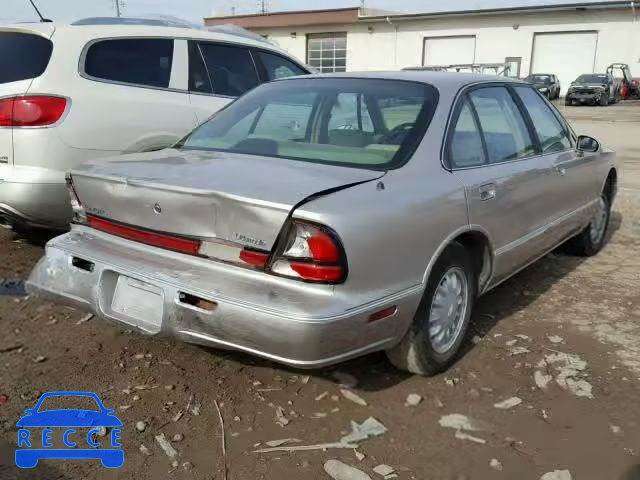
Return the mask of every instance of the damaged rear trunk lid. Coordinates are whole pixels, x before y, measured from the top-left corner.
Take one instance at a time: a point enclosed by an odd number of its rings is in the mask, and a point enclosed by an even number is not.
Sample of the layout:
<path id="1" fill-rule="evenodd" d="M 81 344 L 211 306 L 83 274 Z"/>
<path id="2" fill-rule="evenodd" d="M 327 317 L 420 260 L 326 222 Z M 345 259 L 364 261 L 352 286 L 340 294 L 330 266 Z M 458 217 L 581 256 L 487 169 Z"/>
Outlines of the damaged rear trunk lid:
<path id="1" fill-rule="evenodd" d="M 380 178 L 384 172 L 250 155 L 216 152 L 168 150 L 129 155 L 82 165 L 71 172 L 75 190 L 87 213 L 125 224 L 159 232 L 205 239 L 216 239 L 269 251 L 274 245 L 284 223 L 294 208 L 304 203 L 309 198 Z"/>

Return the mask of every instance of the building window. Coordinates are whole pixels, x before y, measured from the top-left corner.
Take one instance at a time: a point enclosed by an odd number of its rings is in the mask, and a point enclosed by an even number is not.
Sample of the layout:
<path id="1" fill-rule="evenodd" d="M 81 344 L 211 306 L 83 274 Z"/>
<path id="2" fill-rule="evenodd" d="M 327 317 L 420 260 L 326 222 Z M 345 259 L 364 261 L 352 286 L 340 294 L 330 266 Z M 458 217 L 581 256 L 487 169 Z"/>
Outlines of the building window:
<path id="1" fill-rule="evenodd" d="M 346 71 L 346 33 L 324 33 L 320 34 L 307 34 L 307 63 L 318 70 L 323 73 L 338 72 L 342 72 Z"/>

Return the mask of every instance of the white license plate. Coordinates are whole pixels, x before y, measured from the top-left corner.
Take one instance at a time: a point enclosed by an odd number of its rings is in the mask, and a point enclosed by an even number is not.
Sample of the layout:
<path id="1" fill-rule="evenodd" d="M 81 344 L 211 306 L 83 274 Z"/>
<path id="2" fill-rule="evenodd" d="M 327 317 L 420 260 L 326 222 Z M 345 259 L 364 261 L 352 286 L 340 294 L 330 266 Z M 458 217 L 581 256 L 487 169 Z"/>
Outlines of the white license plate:
<path id="1" fill-rule="evenodd" d="M 118 278 L 111 306 L 111 309 L 120 316 L 124 322 L 137 327 L 152 334 L 159 333 L 161 329 L 163 313 L 163 299 L 162 290 L 158 287 L 126 276 L 120 275 Z"/>

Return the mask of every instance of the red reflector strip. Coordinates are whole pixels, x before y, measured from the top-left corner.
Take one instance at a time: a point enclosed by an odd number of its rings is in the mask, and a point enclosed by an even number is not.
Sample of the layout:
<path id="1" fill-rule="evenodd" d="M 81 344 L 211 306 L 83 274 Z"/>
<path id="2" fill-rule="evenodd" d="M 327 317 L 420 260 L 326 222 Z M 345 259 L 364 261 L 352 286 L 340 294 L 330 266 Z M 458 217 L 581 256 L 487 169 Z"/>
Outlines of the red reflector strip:
<path id="1" fill-rule="evenodd" d="M 88 216 L 88 222 L 91 227 L 101 231 L 131 240 L 162 248 L 193 255 L 197 255 L 200 245 L 200 241 L 181 238 L 140 229 L 123 225 L 93 216 Z"/>
<path id="2" fill-rule="evenodd" d="M 240 260 L 248 264 L 258 268 L 263 269 L 265 266 L 269 257 L 269 253 L 260 252 L 252 250 L 244 249 L 240 251 L 239 256 Z"/>
<path id="3" fill-rule="evenodd" d="M 394 305 L 395 306 L 389 307 L 374 313 L 369 316 L 369 321 L 373 322 L 374 321 L 382 320 L 382 319 L 390 317 L 396 314 L 398 308 Z"/>
<path id="4" fill-rule="evenodd" d="M 343 271 L 341 266 L 335 266 L 319 265 L 311 263 L 307 263 L 290 261 L 290 268 L 300 275 L 303 279 L 308 280 L 334 282 L 336 282 L 342 279 Z"/>

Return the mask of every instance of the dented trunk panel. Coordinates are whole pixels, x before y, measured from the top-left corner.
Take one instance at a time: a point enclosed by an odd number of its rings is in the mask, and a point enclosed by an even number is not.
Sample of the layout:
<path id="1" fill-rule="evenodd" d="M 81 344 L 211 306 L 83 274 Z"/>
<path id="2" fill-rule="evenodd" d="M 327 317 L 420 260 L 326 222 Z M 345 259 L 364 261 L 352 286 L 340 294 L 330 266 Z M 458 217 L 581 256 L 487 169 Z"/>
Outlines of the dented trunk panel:
<path id="1" fill-rule="evenodd" d="M 293 208 L 314 194 L 359 182 L 374 180 L 384 174 L 380 172 L 257 156 L 212 152 L 170 150 L 127 155 L 106 161 L 99 161 L 83 165 L 71 171 L 76 191 L 87 212 L 123 223 L 158 231 L 196 237 L 213 238 L 263 249 L 271 249 L 286 219 Z"/>

